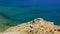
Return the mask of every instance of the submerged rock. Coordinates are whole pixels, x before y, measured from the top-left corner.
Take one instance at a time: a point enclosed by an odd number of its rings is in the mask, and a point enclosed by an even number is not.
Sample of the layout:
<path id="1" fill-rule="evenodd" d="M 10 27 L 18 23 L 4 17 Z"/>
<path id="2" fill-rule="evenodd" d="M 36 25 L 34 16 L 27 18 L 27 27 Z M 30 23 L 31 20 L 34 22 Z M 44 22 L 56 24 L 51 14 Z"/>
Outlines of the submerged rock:
<path id="1" fill-rule="evenodd" d="M 60 26 L 53 25 L 55 24 L 52 22 L 47 21 L 41 18 L 36 18 L 38 19 L 35 19 L 32 21 L 25 23 L 17 25 L 18 26 L 11 27 L 4 31 L 4 34 L 6 32 L 15 32 L 16 33 L 17 32 L 19 34 L 60 34 Z M 13 33 L 11 33 L 11 34 L 12 34 Z"/>

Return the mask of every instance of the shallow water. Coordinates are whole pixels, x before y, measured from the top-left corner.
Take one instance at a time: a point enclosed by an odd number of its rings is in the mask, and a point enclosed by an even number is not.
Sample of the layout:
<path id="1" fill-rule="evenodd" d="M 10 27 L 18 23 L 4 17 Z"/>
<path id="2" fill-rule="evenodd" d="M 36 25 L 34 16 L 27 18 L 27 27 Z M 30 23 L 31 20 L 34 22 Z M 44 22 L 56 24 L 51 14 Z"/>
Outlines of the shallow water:
<path id="1" fill-rule="evenodd" d="M 55 22 L 55 24 L 60 25 L 60 4 L 59 0 L 55 1 L 55 0 L 54 1 L 50 0 L 51 1 L 45 0 L 47 1 L 41 0 L 25 0 L 27 1 L 22 0 L 18 1 L 20 0 L 13 0 L 15 1 L 11 0 L 9 1 L 7 0 L 3 1 L 5 0 L 0 0 L 0 13 L 6 14 L 5 15 L 6 17 L 4 18 L 10 19 L 14 21 L 18 21 L 15 23 L 10 23 L 13 24 L 17 24 L 25 22 L 30 21 L 36 18 L 44 18 L 46 20 Z M 20 23 L 17 23 L 18 22 Z"/>

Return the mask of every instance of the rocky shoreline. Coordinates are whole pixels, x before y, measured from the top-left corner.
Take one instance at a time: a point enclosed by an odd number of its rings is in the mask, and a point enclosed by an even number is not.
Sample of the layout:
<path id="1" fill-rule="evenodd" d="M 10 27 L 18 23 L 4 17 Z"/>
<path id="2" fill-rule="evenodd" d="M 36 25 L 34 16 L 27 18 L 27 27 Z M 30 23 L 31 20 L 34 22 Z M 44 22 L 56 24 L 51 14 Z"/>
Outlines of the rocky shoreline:
<path id="1" fill-rule="evenodd" d="M 60 26 L 54 25 L 54 22 L 50 22 L 45 20 L 42 18 L 39 18 L 35 19 L 32 21 L 25 23 L 17 25 L 18 26 L 11 27 L 4 31 L 4 33 L 9 32 L 11 33 L 9 34 L 12 34 L 12 32 L 15 34 L 17 33 L 18 34 L 60 34 Z M 16 33 L 14 33 L 14 32 L 15 32 Z"/>

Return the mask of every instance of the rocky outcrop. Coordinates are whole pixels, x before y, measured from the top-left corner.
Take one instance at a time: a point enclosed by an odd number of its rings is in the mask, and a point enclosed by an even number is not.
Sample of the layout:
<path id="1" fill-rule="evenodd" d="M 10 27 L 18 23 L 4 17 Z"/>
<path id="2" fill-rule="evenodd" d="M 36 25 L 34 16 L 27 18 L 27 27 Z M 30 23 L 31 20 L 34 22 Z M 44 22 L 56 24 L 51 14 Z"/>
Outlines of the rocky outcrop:
<path id="1" fill-rule="evenodd" d="M 50 22 L 45 20 L 41 18 L 36 18 L 38 19 L 35 19 L 32 21 L 25 23 L 17 25 L 18 26 L 11 27 L 4 31 L 4 32 L 15 32 L 15 34 L 16 34 L 16 32 L 19 34 L 60 34 L 60 26 L 54 25 L 54 22 Z M 13 33 L 11 33 L 11 34 L 12 34 Z"/>

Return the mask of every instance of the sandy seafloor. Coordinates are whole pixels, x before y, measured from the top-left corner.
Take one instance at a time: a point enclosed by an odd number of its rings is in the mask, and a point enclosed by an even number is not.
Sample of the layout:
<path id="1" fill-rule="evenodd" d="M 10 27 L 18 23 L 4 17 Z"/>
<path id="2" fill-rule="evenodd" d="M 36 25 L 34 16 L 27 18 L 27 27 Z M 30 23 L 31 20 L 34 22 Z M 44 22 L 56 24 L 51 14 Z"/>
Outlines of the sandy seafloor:
<path id="1" fill-rule="evenodd" d="M 31 21 L 32 20 L 36 18 L 44 18 L 45 20 L 55 22 L 56 25 L 60 25 L 60 4 L 59 0 L 55 1 L 57 0 L 48 0 L 50 1 L 46 0 L 47 1 L 41 0 L 13 0 L 15 1 L 11 0 L 7 1 L 9 0 L 0 0 L 0 23 L 2 26 L 0 27 L 1 29 L 7 26 L 7 27 L 11 26 L 25 22 Z M 2 25 L 2 24 L 3 24 L 4 25 Z"/>

